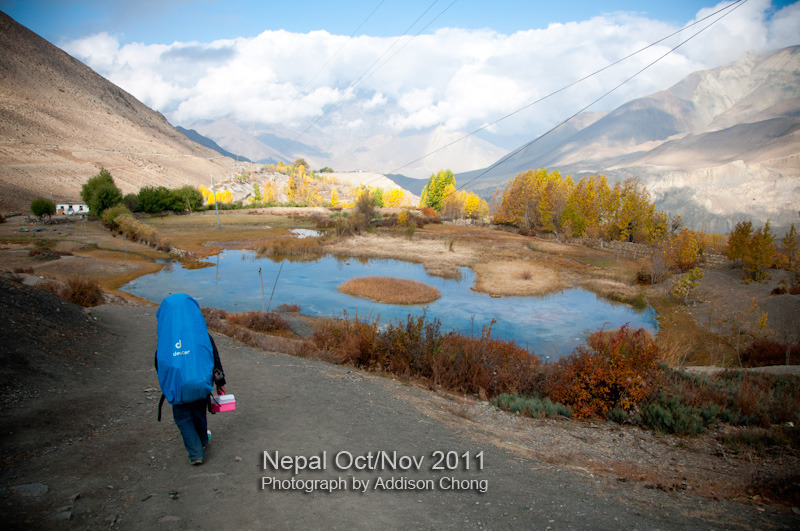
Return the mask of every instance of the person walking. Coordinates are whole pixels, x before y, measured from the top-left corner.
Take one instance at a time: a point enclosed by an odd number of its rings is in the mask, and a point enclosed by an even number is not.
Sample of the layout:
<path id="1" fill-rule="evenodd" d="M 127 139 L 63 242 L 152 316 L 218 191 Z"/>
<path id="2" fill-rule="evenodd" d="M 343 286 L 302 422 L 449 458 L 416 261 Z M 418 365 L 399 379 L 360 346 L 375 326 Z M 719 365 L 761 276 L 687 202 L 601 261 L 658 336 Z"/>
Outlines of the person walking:
<path id="1" fill-rule="evenodd" d="M 162 393 L 158 416 L 159 422 L 164 399 L 172 405 L 173 418 L 180 431 L 191 465 L 201 465 L 205 458 L 205 448 L 211 440 L 211 433 L 208 429 L 206 413 L 213 387 L 216 386 L 218 395 L 224 395 L 226 382 L 218 350 L 212 337 L 208 332 L 206 322 L 197 302 L 186 294 L 173 294 L 163 300 L 157 312 L 157 327 L 158 343 L 155 355 L 155 364 Z"/>

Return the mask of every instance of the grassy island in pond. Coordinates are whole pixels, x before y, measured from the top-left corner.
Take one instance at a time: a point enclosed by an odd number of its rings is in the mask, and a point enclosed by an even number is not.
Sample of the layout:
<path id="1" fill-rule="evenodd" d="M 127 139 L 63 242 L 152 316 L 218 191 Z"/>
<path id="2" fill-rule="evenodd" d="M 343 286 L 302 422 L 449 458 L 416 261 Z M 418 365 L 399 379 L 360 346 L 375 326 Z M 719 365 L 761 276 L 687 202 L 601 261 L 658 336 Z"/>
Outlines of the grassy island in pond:
<path id="1" fill-rule="evenodd" d="M 387 277 L 370 276 L 350 279 L 339 286 L 338 290 L 343 293 L 372 300 L 376 302 L 395 304 L 422 304 L 431 302 L 440 298 L 440 293 L 437 288 L 417 281 Z"/>

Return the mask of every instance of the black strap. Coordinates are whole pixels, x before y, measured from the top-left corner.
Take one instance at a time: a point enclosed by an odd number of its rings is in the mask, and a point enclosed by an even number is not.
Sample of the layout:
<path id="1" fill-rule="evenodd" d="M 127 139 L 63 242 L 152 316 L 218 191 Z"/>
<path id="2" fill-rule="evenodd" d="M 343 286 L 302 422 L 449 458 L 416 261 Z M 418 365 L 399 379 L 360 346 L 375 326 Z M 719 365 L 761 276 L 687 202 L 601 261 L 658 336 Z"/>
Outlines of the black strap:
<path id="1" fill-rule="evenodd" d="M 215 413 L 212 409 L 211 404 L 212 406 L 212 401 L 216 402 L 218 404 L 213 398 L 213 394 L 209 394 L 206 400 L 207 411 L 211 414 L 215 414 Z"/>
<path id="2" fill-rule="evenodd" d="M 159 423 L 161 421 L 162 411 L 162 407 L 165 400 L 165 396 L 162 392 L 161 397 L 159 402 L 158 411 L 158 417 L 157 419 Z"/>

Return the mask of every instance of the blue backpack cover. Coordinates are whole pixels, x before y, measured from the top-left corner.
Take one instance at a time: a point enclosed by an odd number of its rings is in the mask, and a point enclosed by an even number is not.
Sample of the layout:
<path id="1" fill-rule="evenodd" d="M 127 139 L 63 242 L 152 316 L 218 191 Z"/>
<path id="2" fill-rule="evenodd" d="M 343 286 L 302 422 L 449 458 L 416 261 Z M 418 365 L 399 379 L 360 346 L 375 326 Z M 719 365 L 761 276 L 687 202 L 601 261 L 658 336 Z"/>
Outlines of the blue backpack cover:
<path id="1" fill-rule="evenodd" d="M 159 383 L 163 394 L 170 404 L 183 404 L 206 398 L 211 393 L 214 364 L 212 347 L 205 320 L 196 301 L 186 294 L 173 294 L 163 300 L 157 312 L 157 326 L 158 344 L 156 353 Z"/>

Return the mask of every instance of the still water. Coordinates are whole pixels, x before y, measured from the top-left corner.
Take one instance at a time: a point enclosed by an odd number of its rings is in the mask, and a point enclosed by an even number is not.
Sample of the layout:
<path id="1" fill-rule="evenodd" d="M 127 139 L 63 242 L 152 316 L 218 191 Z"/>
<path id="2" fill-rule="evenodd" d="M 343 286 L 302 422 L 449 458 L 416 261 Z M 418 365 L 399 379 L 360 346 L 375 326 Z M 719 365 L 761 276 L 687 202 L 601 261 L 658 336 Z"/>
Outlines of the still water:
<path id="1" fill-rule="evenodd" d="M 428 276 L 422 265 L 394 260 L 364 260 L 325 257 L 314 262 L 276 262 L 247 251 L 227 250 L 210 259 L 216 266 L 188 271 L 175 263 L 169 263 L 160 272 L 141 277 L 123 286 L 122 290 L 158 303 L 170 293 L 187 293 L 196 299 L 202 307 L 216 307 L 232 312 L 259 311 L 268 304 L 273 309 L 282 304 L 298 304 L 303 313 L 328 317 L 341 315 L 344 310 L 351 316 L 380 318 L 381 322 L 405 320 L 409 313 L 441 320 L 443 331 L 454 330 L 480 335 L 483 326 L 496 319 L 492 329 L 492 337 L 515 340 L 519 345 L 526 346 L 543 358 L 553 359 L 569 353 L 584 341 L 587 333 L 602 328 L 615 328 L 629 323 L 631 327 L 657 331 L 657 315 L 651 307 L 639 312 L 627 305 L 612 303 L 582 289 L 570 289 L 541 297 L 509 297 L 495 298 L 471 290 L 476 276 L 469 268 L 461 268 L 461 279 L 455 280 Z M 337 286 L 352 278 L 363 276 L 389 276 L 424 282 L 439 289 L 442 298 L 426 305 L 406 306 L 377 303 L 337 292 Z"/>

